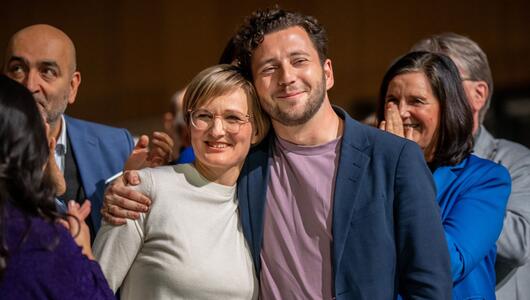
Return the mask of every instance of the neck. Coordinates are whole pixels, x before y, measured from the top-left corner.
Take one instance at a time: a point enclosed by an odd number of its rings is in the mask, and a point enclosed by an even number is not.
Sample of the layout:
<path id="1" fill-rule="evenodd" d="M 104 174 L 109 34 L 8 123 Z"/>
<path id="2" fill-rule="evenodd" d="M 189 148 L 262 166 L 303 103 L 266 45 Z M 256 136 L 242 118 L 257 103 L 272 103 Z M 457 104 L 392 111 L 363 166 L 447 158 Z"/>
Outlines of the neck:
<path id="1" fill-rule="evenodd" d="M 240 172 L 242 168 L 243 162 L 235 166 L 227 168 L 217 168 L 204 166 L 200 161 L 196 160 L 193 164 L 199 173 L 209 181 L 222 185 L 231 186 L 235 185 L 239 176 Z"/>
<path id="2" fill-rule="evenodd" d="M 323 144 L 331 141 L 341 136 L 343 131 L 343 122 L 334 111 L 326 95 L 326 97 L 321 107 L 313 117 L 309 120 L 306 123 L 294 126 L 287 126 L 278 122 L 279 121 L 272 120 L 272 124 L 277 135 L 281 138 L 297 145 L 314 146 Z"/>

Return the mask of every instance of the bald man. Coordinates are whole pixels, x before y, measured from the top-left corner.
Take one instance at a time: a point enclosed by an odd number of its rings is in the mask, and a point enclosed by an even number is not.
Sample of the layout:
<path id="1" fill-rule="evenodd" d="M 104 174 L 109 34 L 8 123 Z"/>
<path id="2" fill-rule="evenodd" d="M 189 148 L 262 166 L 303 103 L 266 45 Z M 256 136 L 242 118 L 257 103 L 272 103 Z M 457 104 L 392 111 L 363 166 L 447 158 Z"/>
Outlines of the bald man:
<path id="1" fill-rule="evenodd" d="M 8 43 L 3 70 L 6 75 L 26 86 L 32 93 L 50 128 L 49 135 L 57 141 L 55 156 L 58 167 L 64 172 L 67 189 L 60 201 L 73 199 L 82 204 L 87 197 L 92 203 L 91 217 L 86 220 L 93 238 L 99 228 L 101 217 L 100 210 L 102 203 L 105 180 L 122 170 L 126 161 L 133 150 L 133 139 L 127 130 L 110 127 L 69 117 L 64 114 L 68 105 L 74 103 L 81 80 L 81 73 L 77 70 L 75 46 L 70 38 L 62 31 L 52 26 L 40 24 L 27 27 L 14 34 Z"/>

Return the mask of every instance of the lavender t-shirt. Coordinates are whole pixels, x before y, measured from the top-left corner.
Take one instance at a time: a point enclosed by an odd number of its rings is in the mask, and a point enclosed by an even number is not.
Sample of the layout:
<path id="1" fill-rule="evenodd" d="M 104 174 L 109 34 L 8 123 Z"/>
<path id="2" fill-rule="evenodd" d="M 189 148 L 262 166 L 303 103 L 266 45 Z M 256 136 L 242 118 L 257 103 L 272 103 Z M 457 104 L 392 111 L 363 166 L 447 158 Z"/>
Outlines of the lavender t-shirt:
<path id="1" fill-rule="evenodd" d="M 261 253 L 261 299 L 331 299 L 333 295 L 332 260 L 332 224 L 333 196 L 340 149 L 340 138 L 319 146 L 299 146 L 277 138 L 273 150 L 273 160 L 270 166 L 270 180 L 267 191 L 267 201 L 264 220 L 264 235 Z"/>

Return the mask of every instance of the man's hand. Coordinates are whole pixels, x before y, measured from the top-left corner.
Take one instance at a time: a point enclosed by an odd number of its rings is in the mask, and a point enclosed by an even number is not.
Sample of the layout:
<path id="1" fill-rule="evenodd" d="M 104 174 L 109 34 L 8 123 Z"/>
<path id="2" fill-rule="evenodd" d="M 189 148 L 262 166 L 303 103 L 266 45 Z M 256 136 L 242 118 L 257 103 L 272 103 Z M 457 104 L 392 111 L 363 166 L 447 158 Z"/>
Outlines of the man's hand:
<path id="1" fill-rule="evenodd" d="M 151 143 L 150 147 L 150 143 L 148 135 L 142 135 L 138 141 L 132 153 L 129 157 L 125 165 L 125 170 L 137 170 L 148 167 L 156 167 L 170 162 L 172 158 L 173 144 L 173 140 L 166 133 L 158 132 L 153 132 Z"/>
<path id="2" fill-rule="evenodd" d="M 151 200 L 140 192 L 134 190 L 126 185 L 138 185 L 140 181 L 137 171 L 129 171 L 124 173 L 124 175 L 116 179 L 106 190 L 101 213 L 105 221 L 113 225 L 121 225 L 126 224 L 126 219 L 130 219 L 134 220 L 139 218 L 141 212 L 147 212 L 151 203 Z"/>
<path id="3" fill-rule="evenodd" d="M 153 146 L 151 148 L 149 152 L 148 159 L 153 164 L 157 165 L 161 165 L 166 164 L 172 160 L 173 156 L 173 152 L 174 142 L 172 138 L 167 134 L 163 132 L 153 132 L 152 138 L 152 142 Z"/>

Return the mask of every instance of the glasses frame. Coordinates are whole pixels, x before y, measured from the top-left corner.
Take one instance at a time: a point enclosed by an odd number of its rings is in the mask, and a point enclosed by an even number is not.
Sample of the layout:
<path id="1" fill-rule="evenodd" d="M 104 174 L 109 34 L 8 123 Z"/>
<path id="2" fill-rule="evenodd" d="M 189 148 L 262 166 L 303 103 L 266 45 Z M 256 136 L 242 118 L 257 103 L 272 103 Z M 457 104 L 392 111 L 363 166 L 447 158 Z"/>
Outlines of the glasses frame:
<path id="1" fill-rule="evenodd" d="M 195 128 L 199 130 L 208 130 L 212 128 L 215 123 L 215 118 L 220 118 L 223 128 L 223 130 L 229 133 L 236 134 L 240 132 L 241 126 L 250 122 L 252 118 L 249 114 L 243 114 L 241 115 L 247 119 L 245 120 L 239 120 L 234 123 L 229 123 L 224 119 L 223 115 L 215 114 L 208 110 L 204 109 L 189 109 L 188 112 L 191 125 Z M 203 128 L 197 125 L 194 121 L 193 114 L 198 111 L 208 112 L 212 117 L 211 122 L 207 126 Z M 237 130 L 231 129 L 235 125 L 237 125 Z"/>

